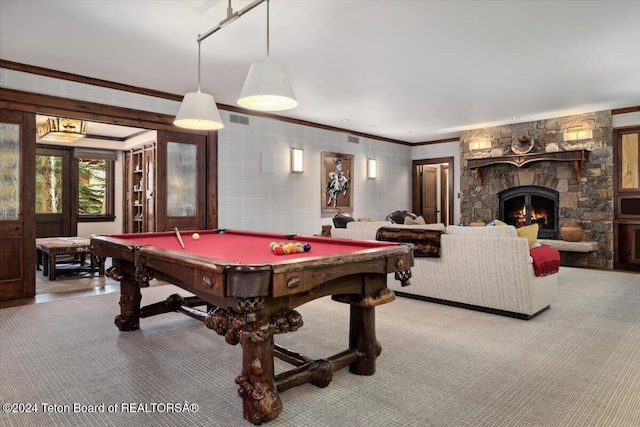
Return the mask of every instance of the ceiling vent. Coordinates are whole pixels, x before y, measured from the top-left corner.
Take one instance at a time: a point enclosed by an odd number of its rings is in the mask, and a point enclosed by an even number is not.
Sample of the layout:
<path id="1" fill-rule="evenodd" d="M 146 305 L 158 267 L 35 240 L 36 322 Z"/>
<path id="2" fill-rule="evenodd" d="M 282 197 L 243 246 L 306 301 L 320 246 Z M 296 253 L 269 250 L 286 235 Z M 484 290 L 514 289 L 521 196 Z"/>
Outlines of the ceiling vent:
<path id="1" fill-rule="evenodd" d="M 236 123 L 244 125 L 249 125 L 249 117 L 245 116 L 242 116 L 234 114 L 230 114 L 230 119 L 231 123 Z"/>
<path id="2" fill-rule="evenodd" d="M 359 144 L 359 137 L 352 136 L 348 136 L 348 142 L 352 143 Z"/>

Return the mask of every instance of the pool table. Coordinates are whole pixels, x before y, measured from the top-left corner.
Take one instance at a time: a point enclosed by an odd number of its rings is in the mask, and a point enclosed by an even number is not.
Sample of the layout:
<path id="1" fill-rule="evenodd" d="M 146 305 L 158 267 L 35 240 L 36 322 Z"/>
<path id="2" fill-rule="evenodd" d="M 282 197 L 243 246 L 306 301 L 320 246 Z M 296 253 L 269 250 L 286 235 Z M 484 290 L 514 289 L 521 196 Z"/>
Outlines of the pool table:
<path id="1" fill-rule="evenodd" d="M 227 343 L 241 344 L 243 351 L 242 373 L 236 379 L 243 402 L 244 417 L 255 425 L 274 419 L 282 410 L 281 392 L 308 382 L 319 387 L 327 386 L 336 370 L 349 366 L 350 372 L 359 375 L 372 375 L 375 371 L 375 362 L 382 349 L 375 335 L 375 307 L 394 300 L 395 294 L 386 286 L 388 273 L 395 273 L 398 280 L 407 286 L 413 261 L 413 245 L 392 243 L 218 229 L 194 231 L 171 232 L 109 235 L 91 237 L 91 248 L 98 257 L 112 257 L 113 264 L 106 274 L 121 283 L 120 313 L 114 321 L 121 331 L 138 330 L 140 318 L 172 311 L 182 312 L 204 322 L 207 327 L 224 336 Z M 309 301 L 329 295 L 336 301 L 350 304 L 349 349 L 324 359 L 315 360 L 274 344 L 273 334 L 292 332 L 303 326 L 302 316 L 294 309 Z M 165 301 L 141 307 L 141 290 L 154 278 L 169 282 L 195 295 L 187 297 L 174 294 Z M 270 248 L 270 242 L 305 242 L 311 245 L 310 251 L 276 256 Z M 274 375 L 274 356 L 294 365 L 294 369 Z M 197 240 L 191 237 L 196 232 L 200 235 Z"/>

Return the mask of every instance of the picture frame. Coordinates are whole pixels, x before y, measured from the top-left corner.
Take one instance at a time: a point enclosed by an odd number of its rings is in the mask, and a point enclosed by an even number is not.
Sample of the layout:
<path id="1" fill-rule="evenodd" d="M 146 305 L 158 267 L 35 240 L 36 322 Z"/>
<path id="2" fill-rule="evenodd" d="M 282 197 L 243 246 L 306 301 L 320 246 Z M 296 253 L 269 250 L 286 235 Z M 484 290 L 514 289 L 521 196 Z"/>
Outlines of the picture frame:
<path id="1" fill-rule="evenodd" d="M 330 152 L 321 152 L 321 213 L 345 212 L 352 213 L 354 208 L 353 203 L 353 198 L 354 156 L 349 154 Z"/>

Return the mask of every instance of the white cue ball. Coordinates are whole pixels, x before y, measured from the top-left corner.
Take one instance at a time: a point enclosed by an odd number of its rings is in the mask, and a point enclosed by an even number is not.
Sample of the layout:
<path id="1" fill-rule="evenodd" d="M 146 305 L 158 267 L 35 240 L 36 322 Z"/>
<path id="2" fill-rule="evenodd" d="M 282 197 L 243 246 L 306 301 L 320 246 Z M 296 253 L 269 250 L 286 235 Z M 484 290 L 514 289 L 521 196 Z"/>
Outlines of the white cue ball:
<path id="1" fill-rule="evenodd" d="M 192 239 L 195 240 L 199 240 L 200 236 L 198 233 L 193 233 L 192 235 Z"/>

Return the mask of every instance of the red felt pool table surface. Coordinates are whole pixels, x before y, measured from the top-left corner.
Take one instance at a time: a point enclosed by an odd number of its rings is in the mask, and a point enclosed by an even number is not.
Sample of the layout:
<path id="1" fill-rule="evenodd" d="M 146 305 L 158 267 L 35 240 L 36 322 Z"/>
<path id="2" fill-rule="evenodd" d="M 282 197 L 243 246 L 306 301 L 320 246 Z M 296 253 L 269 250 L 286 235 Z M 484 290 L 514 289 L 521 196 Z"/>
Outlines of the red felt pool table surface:
<path id="1" fill-rule="evenodd" d="M 185 246 L 183 250 L 175 232 L 147 233 L 112 235 L 110 237 L 126 240 L 132 244 L 141 245 L 150 245 L 159 248 L 243 264 L 269 264 L 288 260 L 321 256 L 335 255 L 394 245 L 393 243 L 370 241 L 360 241 L 310 236 L 241 231 L 233 230 L 187 230 L 180 233 Z M 308 242 L 311 246 L 310 252 L 282 255 L 276 255 L 271 250 L 269 244 L 274 241 L 284 243 L 294 241 L 303 243 Z M 192 237 L 192 233 L 198 233 L 201 237 L 196 241 Z"/>

